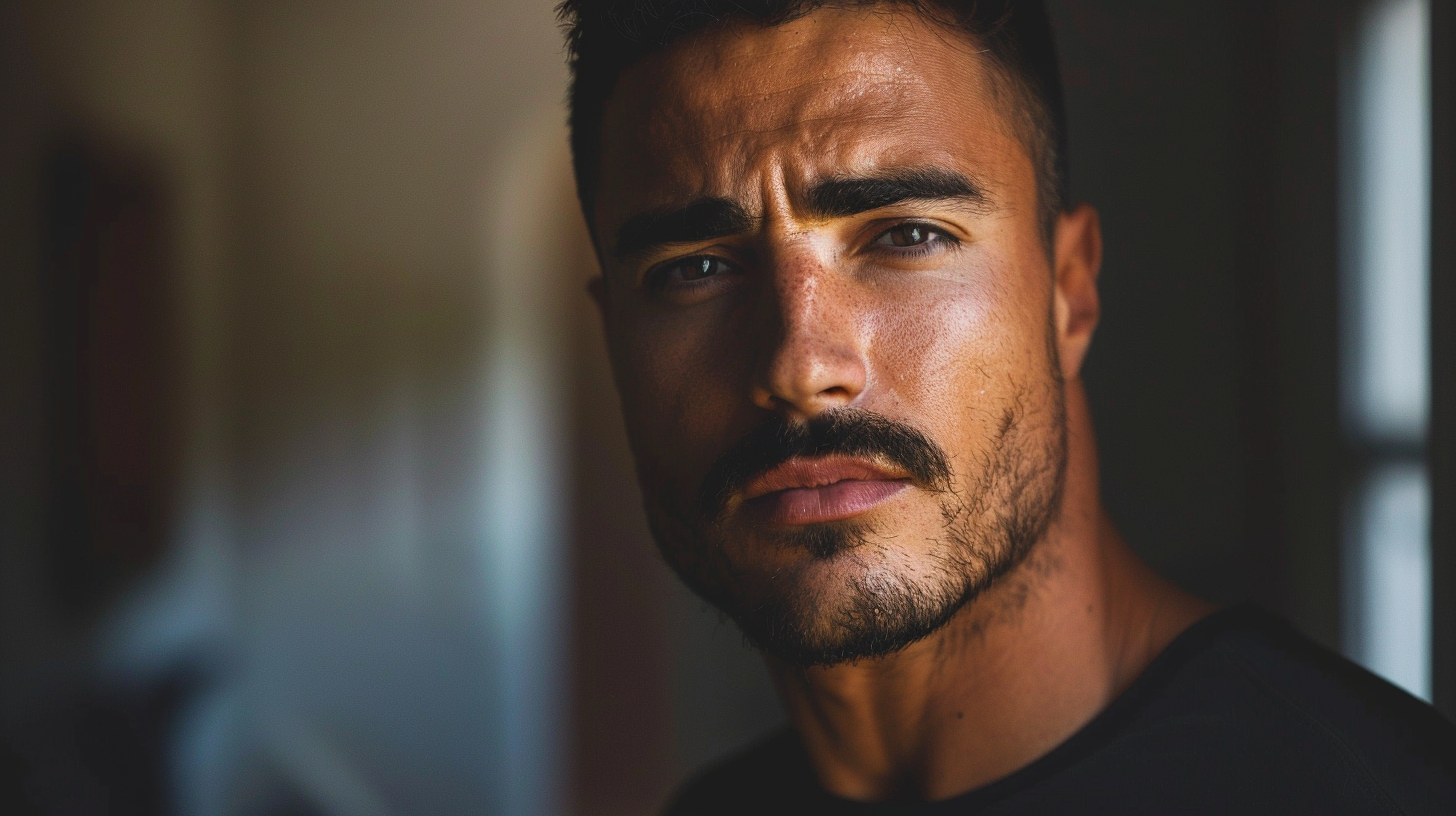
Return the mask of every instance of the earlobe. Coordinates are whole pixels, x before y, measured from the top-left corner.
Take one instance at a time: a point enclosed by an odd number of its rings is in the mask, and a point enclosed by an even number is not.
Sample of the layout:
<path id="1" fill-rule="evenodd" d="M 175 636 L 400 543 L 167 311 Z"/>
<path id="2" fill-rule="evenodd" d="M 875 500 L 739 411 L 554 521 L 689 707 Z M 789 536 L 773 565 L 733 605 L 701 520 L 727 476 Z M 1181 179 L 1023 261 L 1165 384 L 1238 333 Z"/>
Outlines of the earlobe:
<path id="1" fill-rule="evenodd" d="M 1055 315 L 1058 337 L 1058 346 L 1063 377 L 1068 380 L 1079 376 L 1081 367 L 1100 316 L 1100 303 L 1096 285 L 1102 258 L 1102 245 L 1099 214 L 1093 206 L 1083 203 L 1059 216 L 1055 238 Z"/>

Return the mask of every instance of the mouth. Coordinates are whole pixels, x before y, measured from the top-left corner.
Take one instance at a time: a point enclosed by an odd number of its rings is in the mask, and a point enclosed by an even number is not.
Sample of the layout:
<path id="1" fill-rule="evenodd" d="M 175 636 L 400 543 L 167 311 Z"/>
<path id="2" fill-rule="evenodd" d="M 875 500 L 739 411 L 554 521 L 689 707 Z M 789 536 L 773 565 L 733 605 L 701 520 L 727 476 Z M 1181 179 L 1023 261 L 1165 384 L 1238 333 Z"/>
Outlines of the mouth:
<path id="1" fill-rule="evenodd" d="M 795 526 L 844 520 L 864 513 L 886 502 L 910 486 L 910 478 L 905 474 L 862 459 L 846 457 L 823 457 L 819 458 L 794 458 L 763 473 L 747 484 L 742 495 L 744 509 L 773 525 Z"/>

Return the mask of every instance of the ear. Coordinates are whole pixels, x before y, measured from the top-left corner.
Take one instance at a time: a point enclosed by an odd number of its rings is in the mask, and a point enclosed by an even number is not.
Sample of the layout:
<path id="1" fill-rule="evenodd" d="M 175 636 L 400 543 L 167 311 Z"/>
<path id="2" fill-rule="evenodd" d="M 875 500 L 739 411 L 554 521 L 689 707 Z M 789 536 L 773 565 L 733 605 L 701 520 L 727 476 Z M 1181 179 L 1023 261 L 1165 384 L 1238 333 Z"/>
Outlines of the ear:
<path id="1" fill-rule="evenodd" d="M 1054 239 L 1054 262 L 1055 279 L 1054 306 L 1058 348 L 1063 379 L 1070 380 L 1078 377 L 1100 315 L 1100 303 L 1096 286 L 1102 258 L 1102 245 L 1099 214 L 1090 204 L 1083 203 L 1058 217 Z"/>

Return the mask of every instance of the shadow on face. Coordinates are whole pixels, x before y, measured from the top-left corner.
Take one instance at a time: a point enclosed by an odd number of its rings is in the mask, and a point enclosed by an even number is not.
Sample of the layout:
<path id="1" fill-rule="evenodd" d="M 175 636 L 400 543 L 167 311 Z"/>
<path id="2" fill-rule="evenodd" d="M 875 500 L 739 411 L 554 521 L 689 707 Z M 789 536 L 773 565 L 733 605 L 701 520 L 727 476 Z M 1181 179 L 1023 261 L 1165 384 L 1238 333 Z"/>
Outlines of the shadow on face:
<path id="1" fill-rule="evenodd" d="M 780 26 L 736 25 L 690 36 L 625 71 L 606 111 L 596 223 L 604 278 L 599 290 L 616 375 L 652 526 L 662 552 L 687 583 L 734 618 L 754 641 L 779 657 L 803 664 L 833 663 L 889 653 L 932 632 L 1031 549 L 1057 511 L 1066 459 L 1066 434 L 1051 272 L 1041 230 L 1034 165 L 973 42 L 911 15 L 886 10 L 823 10 Z"/>

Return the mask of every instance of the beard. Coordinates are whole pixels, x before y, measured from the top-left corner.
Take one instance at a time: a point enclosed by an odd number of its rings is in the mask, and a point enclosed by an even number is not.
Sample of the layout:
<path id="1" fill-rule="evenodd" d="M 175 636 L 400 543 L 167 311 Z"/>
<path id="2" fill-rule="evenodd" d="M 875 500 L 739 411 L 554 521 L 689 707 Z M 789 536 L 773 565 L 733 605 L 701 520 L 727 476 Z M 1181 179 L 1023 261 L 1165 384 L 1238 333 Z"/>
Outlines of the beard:
<path id="1" fill-rule="evenodd" d="M 672 500 L 664 482 L 643 477 L 650 527 L 665 560 L 691 589 L 733 620 L 753 646 L 788 664 L 804 667 L 843 664 L 890 655 L 934 633 L 1024 561 L 1053 520 L 1059 507 L 1066 466 L 1066 425 L 1061 376 L 1053 362 L 1051 377 L 1034 386 L 1021 388 L 1000 412 L 985 453 L 975 458 L 976 472 L 957 477 L 945 452 L 925 434 L 907 424 L 859 409 L 837 409 L 796 424 L 776 414 L 729 449 L 707 472 L 695 499 Z M 734 499 L 751 479 L 794 457 L 859 456 L 895 465 L 939 505 L 939 530 L 918 543 L 859 519 L 772 529 L 745 529 L 734 511 Z M 747 538 L 790 558 L 769 568 L 744 555 Z"/>

